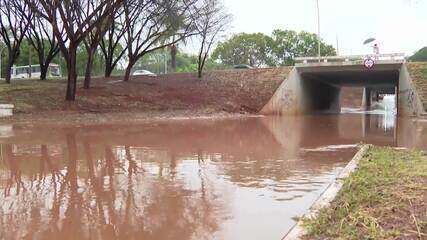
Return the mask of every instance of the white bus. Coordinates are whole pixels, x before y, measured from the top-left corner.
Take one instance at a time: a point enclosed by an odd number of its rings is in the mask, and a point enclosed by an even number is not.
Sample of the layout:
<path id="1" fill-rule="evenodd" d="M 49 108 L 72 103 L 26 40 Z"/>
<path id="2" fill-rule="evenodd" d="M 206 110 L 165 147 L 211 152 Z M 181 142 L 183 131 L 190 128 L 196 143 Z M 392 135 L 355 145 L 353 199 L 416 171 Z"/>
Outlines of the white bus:
<path id="1" fill-rule="evenodd" d="M 29 78 L 30 76 L 30 72 L 31 70 L 31 78 L 40 78 L 40 73 L 41 75 L 40 69 L 40 65 L 32 65 L 30 70 L 30 65 L 29 67 L 28 65 L 26 66 L 14 66 L 12 67 L 11 78 L 14 79 L 20 79 Z M 48 69 L 47 76 L 48 77 L 62 77 L 61 72 L 60 65 L 56 64 L 50 64 Z"/>

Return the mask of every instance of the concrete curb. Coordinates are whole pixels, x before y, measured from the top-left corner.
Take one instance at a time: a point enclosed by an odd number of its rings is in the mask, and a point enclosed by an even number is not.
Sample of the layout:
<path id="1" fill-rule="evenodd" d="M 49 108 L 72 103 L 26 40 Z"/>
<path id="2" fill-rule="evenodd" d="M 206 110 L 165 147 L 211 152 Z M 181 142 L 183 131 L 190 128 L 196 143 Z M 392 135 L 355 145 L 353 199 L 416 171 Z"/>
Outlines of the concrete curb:
<path id="1" fill-rule="evenodd" d="M 0 117 L 3 117 L 12 116 L 13 114 L 14 105 L 12 104 L 0 104 Z"/>
<path id="2" fill-rule="evenodd" d="M 308 213 L 303 217 L 312 219 L 316 217 L 321 209 L 329 206 L 329 205 L 335 198 L 338 193 L 342 187 L 345 179 L 353 172 L 357 169 L 360 160 L 364 157 L 367 152 L 371 147 L 371 145 L 364 145 L 356 154 L 353 158 L 347 165 L 339 174 L 334 182 L 330 184 L 327 188 L 314 203 L 310 208 Z M 281 240 L 294 240 L 301 239 L 306 233 L 306 232 L 303 226 L 303 222 L 300 220 Z"/>

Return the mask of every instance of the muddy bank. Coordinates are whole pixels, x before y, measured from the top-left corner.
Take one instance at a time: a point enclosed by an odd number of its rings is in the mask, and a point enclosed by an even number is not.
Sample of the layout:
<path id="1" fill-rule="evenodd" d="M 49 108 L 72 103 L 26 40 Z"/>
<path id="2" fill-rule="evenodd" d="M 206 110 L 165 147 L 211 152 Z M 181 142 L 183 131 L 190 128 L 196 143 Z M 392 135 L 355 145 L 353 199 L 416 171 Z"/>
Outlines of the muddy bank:
<path id="1" fill-rule="evenodd" d="M 132 111 L 124 112 L 90 113 L 84 112 L 82 113 L 70 111 L 50 111 L 37 114 L 17 114 L 11 117 L 0 118 L 0 124 L 13 124 L 16 126 L 64 126 L 75 125 L 86 126 L 99 125 L 122 124 L 136 124 L 150 122 L 150 123 L 167 121 L 168 122 L 178 120 L 197 120 L 208 119 L 212 120 L 223 119 L 235 119 L 253 117 L 262 117 L 256 114 L 242 113 L 217 112 L 188 110 L 171 110 L 169 111 L 154 111 L 146 112 Z"/>
<path id="2" fill-rule="evenodd" d="M 64 80 L 50 80 L 46 81 L 30 80 L 15 80 L 9 85 L 0 83 L 0 103 L 9 103 L 15 105 L 15 116 L 8 120 L 25 121 L 29 119 L 44 119 L 50 121 L 55 121 L 63 117 L 79 121 L 84 116 L 90 119 L 94 116 L 101 116 L 109 119 L 112 114 L 116 116 L 129 114 L 133 117 L 138 114 L 138 118 L 169 117 L 192 117 L 203 116 L 257 113 L 271 97 L 277 88 L 287 76 L 290 68 L 272 68 L 268 69 L 230 70 L 207 72 L 202 79 L 198 79 L 195 73 L 180 73 L 163 75 L 156 77 L 148 77 L 142 76 L 134 77 L 128 82 L 123 82 L 121 77 L 103 78 L 94 78 L 91 89 L 84 90 L 80 81 L 76 101 L 72 103 L 66 102 L 64 98 L 66 84 Z"/>

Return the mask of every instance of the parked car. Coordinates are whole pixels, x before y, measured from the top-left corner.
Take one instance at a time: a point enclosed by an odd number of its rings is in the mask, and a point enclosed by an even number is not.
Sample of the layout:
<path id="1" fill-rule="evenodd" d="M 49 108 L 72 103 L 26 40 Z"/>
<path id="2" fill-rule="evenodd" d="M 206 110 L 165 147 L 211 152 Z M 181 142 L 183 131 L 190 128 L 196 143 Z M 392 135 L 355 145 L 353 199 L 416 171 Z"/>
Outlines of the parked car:
<path id="1" fill-rule="evenodd" d="M 135 76 L 146 76 L 155 77 L 158 75 L 147 70 L 137 70 L 135 71 L 134 71 L 132 75 Z"/>
<path id="2" fill-rule="evenodd" d="M 238 64 L 240 65 L 236 65 L 235 64 L 234 69 L 250 69 L 254 68 L 250 66 L 245 64 Z"/>

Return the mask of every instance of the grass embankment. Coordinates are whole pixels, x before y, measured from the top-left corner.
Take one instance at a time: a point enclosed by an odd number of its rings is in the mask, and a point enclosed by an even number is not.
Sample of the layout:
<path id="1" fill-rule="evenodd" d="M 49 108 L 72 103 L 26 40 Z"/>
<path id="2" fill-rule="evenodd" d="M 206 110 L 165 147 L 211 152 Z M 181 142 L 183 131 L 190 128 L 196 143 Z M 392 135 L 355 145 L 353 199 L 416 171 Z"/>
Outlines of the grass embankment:
<path id="1" fill-rule="evenodd" d="M 348 178 L 330 207 L 322 209 L 316 219 L 304 219 L 304 226 L 309 234 L 303 238 L 308 239 L 427 239 L 427 160 L 425 155 L 415 151 L 400 151 L 389 148 L 373 147 L 359 163 L 359 169 Z"/>
<path id="2" fill-rule="evenodd" d="M 423 104 L 425 111 L 427 111 L 427 62 L 419 63 L 414 63 L 410 62 L 412 63 L 407 63 L 407 66 L 411 77 Z"/>
<path id="3" fill-rule="evenodd" d="M 134 77 L 128 82 L 120 81 L 122 77 L 104 78 L 93 78 L 91 89 L 87 90 L 83 89 L 81 80 L 79 80 L 76 99 L 71 105 L 64 100 L 66 84 L 66 80 L 50 80 L 46 81 L 30 80 L 13 80 L 11 84 L 0 83 L 0 103 L 9 103 L 15 105 L 15 114 L 49 114 L 53 112 L 96 113 L 117 113 L 142 112 L 151 113 L 180 111 L 191 116 L 194 112 L 204 114 L 223 112 L 230 113 L 255 113 L 267 103 L 277 88 L 286 77 L 291 68 L 274 68 L 268 69 L 233 70 L 207 72 L 202 79 L 198 79 L 196 74 L 189 73 L 161 75 L 157 77 Z"/>

